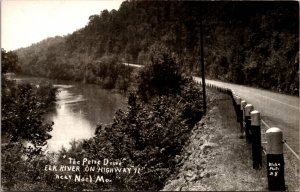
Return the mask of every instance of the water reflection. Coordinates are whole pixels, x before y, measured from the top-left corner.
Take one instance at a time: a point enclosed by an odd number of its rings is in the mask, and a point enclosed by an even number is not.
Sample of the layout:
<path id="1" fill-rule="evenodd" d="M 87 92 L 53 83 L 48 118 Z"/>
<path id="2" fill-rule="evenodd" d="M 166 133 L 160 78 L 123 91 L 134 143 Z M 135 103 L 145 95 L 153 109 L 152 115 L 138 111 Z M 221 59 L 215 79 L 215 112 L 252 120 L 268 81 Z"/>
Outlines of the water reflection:
<path id="1" fill-rule="evenodd" d="M 63 145 L 66 149 L 70 147 L 70 142 L 74 139 L 85 139 L 93 136 L 97 124 L 100 123 L 106 124 L 111 122 L 115 112 L 119 109 L 124 109 L 126 106 L 125 100 L 122 95 L 113 93 L 109 91 L 101 89 L 100 87 L 93 85 L 54 85 L 60 88 L 57 97 L 57 104 L 56 111 L 50 114 L 49 117 L 54 123 L 53 130 L 51 133 L 52 137 L 48 142 L 48 149 L 51 151 L 59 151 Z"/>
<path id="2" fill-rule="evenodd" d="M 16 81 L 28 82 L 36 84 L 39 84 L 43 82 L 52 82 L 59 90 L 57 97 L 56 108 L 46 116 L 46 119 L 54 122 L 53 129 L 50 133 L 53 137 L 48 142 L 48 151 L 58 151 L 63 146 L 68 149 L 72 140 L 84 139 L 93 137 L 96 126 L 100 123 L 104 124 L 111 123 L 115 112 L 119 109 L 126 109 L 127 106 L 125 97 L 120 94 L 114 93 L 110 91 L 102 89 L 102 88 L 96 85 L 89 85 L 63 81 L 53 80 L 42 78 L 20 77 L 16 77 Z"/>
<path id="3" fill-rule="evenodd" d="M 61 86 L 57 86 L 60 92 L 58 93 L 57 98 L 58 98 L 56 110 L 54 113 L 49 115 L 49 119 L 54 122 L 53 131 L 50 133 L 52 136 L 51 140 L 48 141 L 48 150 L 53 151 L 59 150 L 63 146 L 68 148 L 68 142 L 75 138 L 78 139 L 83 139 L 87 138 L 92 137 L 92 129 L 91 131 L 92 126 L 84 117 L 81 113 L 77 113 L 70 108 L 69 104 L 75 104 L 81 101 L 84 101 L 82 95 L 75 96 L 65 89 L 68 87 L 62 88 Z"/>
<path id="4" fill-rule="evenodd" d="M 50 134 L 52 135 L 52 137 L 48 142 L 48 147 L 50 151 L 57 151 L 63 146 L 67 148 L 69 147 L 69 142 L 73 139 L 84 139 L 92 137 L 93 135 L 92 125 L 85 119 L 83 115 L 79 113 L 75 113 L 70 110 L 66 104 L 62 104 L 62 105 L 58 107 L 56 112 L 54 116 L 53 115 L 52 120 L 54 123 L 53 130 Z"/>

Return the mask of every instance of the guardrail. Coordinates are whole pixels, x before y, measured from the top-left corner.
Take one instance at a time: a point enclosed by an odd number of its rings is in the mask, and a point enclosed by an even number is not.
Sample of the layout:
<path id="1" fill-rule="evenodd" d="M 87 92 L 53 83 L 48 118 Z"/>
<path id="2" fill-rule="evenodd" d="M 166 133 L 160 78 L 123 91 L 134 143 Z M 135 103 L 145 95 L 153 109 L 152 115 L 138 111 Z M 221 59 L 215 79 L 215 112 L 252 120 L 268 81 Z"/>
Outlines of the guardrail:
<path id="1" fill-rule="evenodd" d="M 249 104 L 230 89 L 216 86 L 208 83 L 206 83 L 206 87 L 211 88 L 231 96 L 237 118 L 237 120 L 240 124 L 240 131 L 243 137 L 245 135 L 247 143 L 252 144 L 252 151 L 253 169 L 260 169 L 262 166 L 262 151 L 266 156 L 267 168 L 268 180 L 268 184 L 269 190 L 281 191 L 286 189 L 284 177 L 284 167 L 283 146 L 286 146 L 289 151 L 299 160 L 300 160 L 299 156 L 286 142 L 283 138 L 283 133 L 281 129 L 276 127 L 270 127 L 266 122 L 261 119 L 259 111 L 255 110 L 253 105 Z M 261 132 L 261 123 L 269 129 L 264 133 Z M 144 67 L 140 65 L 127 63 L 122 63 L 125 65 L 135 67 Z M 266 142 L 261 142 L 261 135 L 266 135 Z M 263 144 L 267 144 L 264 149 Z M 201 81 L 197 82 L 202 85 Z"/>
<path id="2" fill-rule="evenodd" d="M 287 147 L 288 150 L 299 160 L 300 160 L 299 156 L 286 142 L 283 138 L 283 133 L 281 129 L 276 127 L 270 127 L 262 118 L 261 120 L 260 111 L 254 110 L 254 106 L 241 98 L 233 91 L 231 89 L 219 87 L 208 83 L 205 83 L 207 87 L 221 92 L 230 95 L 232 100 L 237 119 L 240 124 L 240 128 L 241 138 L 245 137 L 248 144 L 252 144 L 252 153 L 253 169 L 261 169 L 262 165 L 262 151 L 265 154 L 267 163 L 268 185 L 269 190 L 281 191 L 286 189 L 284 177 L 284 165 L 283 146 Z M 262 123 L 267 129 L 265 133 L 261 132 L 261 127 Z M 261 135 L 265 135 L 266 139 L 266 142 L 261 142 Z M 266 147 L 263 147 L 263 144 L 266 144 Z M 202 84 L 201 80 L 198 84 Z"/>

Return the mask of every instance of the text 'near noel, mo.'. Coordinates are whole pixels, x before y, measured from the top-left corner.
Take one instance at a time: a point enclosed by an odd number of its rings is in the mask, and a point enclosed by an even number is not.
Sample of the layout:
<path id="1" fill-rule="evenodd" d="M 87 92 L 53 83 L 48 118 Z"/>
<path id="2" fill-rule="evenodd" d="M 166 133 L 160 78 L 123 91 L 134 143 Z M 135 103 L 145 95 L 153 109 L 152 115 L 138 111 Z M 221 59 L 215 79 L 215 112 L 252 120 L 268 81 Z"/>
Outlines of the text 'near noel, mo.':
<path id="1" fill-rule="evenodd" d="M 111 174 L 129 175 L 130 174 L 141 174 L 144 168 L 126 165 L 121 161 L 112 160 L 105 158 L 103 160 L 99 160 L 84 158 L 81 160 L 77 160 L 74 158 L 69 157 L 67 160 L 67 164 L 51 164 L 45 165 L 45 171 L 54 172 L 54 178 L 60 180 L 67 180 L 77 182 L 81 182 L 100 183 L 98 182 L 107 183 L 112 182 L 112 178 L 108 176 Z"/>

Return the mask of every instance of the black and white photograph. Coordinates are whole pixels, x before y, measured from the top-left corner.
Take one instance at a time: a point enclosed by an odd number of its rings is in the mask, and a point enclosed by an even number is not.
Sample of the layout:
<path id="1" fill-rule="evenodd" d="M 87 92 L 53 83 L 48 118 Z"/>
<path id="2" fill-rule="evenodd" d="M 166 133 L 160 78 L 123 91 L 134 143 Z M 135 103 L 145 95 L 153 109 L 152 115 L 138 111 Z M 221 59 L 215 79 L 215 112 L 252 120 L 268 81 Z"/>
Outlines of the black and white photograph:
<path id="1" fill-rule="evenodd" d="M 200 0 L 196 1 L 162 0 L 149 1 L 143 0 L 1 0 L 1 191 L 241 191 L 299 191 L 300 187 L 299 120 L 300 116 L 299 93 L 299 31 L 300 5 L 298 1 L 226 1 Z"/>

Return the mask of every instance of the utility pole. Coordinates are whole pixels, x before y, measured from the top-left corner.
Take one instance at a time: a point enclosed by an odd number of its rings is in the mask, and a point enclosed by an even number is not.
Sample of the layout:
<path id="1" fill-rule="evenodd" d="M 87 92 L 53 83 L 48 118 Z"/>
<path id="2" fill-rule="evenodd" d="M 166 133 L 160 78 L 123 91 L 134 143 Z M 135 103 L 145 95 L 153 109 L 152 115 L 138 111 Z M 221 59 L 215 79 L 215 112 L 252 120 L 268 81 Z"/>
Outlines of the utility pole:
<path id="1" fill-rule="evenodd" d="M 203 41 L 203 34 L 202 17 L 202 8 L 200 11 L 200 54 L 201 68 L 202 84 L 203 101 L 203 106 L 204 114 L 206 114 L 207 107 L 206 98 L 206 93 L 205 76 L 204 62 L 204 58 Z"/>

